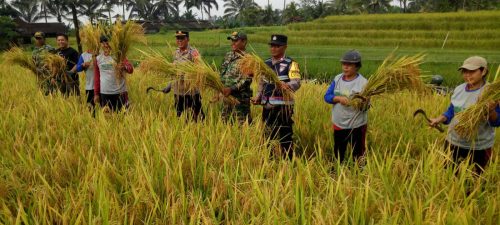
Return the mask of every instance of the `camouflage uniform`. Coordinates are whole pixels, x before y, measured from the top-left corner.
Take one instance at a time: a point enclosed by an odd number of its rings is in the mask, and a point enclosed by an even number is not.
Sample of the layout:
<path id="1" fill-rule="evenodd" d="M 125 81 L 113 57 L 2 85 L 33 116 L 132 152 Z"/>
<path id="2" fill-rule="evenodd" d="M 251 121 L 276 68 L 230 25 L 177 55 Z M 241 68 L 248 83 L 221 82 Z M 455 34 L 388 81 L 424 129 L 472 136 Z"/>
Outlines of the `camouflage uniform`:
<path id="1" fill-rule="evenodd" d="M 235 97 L 239 102 L 236 106 L 225 102 L 223 103 L 222 116 L 225 121 L 229 121 L 234 114 L 240 124 L 244 123 L 246 121 L 251 122 L 252 120 L 250 112 L 250 99 L 252 96 L 252 91 L 250 87 L 252 81 L 252 77 L 247 77 L 243 75 L 237 66 L 238 62 L 241 57 L 246 52 L 238 53 L 232 51 L 227 53 L 222 64 L 221 69 L 221 80 L 225 87 L 229 87 L 231 90 L 231 96 Z"/>
<path id="2" fill-rule="evenodd" d="M 51 53 L 55 53 L 56 51 L 57 50 L 49 45 L 44 45 L 40 47 L 35 47 L 32 53 L 32 58 L 34 61 L 35 65 L 37 69 L 37 73 L 38 83 L 39 87 L 43 90 L 45 95 L 47 95 L 54 92 L 58 90 L 58 85 L 56 84 L 52 84 L 51 80 L 49 79 L 44 79 L 41 77 L 47 77 L 50 75 L 50 71 L 45 67 L 44 58 L 45 54 Z"/>

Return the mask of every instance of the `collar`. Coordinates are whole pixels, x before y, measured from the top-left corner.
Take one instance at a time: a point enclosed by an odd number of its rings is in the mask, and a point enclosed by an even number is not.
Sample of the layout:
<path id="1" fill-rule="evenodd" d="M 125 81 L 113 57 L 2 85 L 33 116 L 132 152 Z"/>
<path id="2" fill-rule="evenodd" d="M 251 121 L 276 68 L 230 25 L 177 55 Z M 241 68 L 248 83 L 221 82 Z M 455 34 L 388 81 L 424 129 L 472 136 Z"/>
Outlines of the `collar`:
<path id="1" fill-rule="evenodd" d="M 271 61 L 273 65 L 274 65 L 283 61 L 286 57 L 286 55 L 282 55 L 284 56 L 279 59 L 277 59 L 277 60 L 272 57 L 271 56 Z"/>

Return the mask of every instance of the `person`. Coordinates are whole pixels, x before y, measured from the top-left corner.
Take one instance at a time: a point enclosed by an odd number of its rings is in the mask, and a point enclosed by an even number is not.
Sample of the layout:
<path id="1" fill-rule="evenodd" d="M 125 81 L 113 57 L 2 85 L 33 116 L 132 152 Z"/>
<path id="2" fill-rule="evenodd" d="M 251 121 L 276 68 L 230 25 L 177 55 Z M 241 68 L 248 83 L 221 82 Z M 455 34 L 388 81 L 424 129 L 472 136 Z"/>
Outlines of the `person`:
<path id="1" fill-rule="evenodd" d="M 95 106 L 94 99 L 94 69 L 93 62 L 92 58 L 94 53 L 90 50 L 88 50 L 80 55 L 76 68 L 76 72 L 85 72 L 85 85 L 86 101 L 90 108 L 93 110 Z"/>
<path id="2" fill-rule="evenodd" d="M 251 90 L 252 77 L 245 75 L 243 75 L 238 66 L 239 59 L 246 53 L 247 35 L 242 32 L 234 32 L 226 38 L 231 41 L 231 46 L 232 50 L 226 54 L 223 62 L 221 66 L 221 80 L 224 85 L 223 92 L 224 96 L 233 96 L 240 102 L 236 105 L 226 102 L 223 103 L 222 116 L 223 120 L 227 121 L 231 120 L 232 116 L 236 116 L 236 118 L 241 125 L 246 122 L 251 123 L 252 119 L 250 112 L 250 99 L 252 96 L 252 88 Z"/>
<path id="3" fill-rule="evenodd" d="M 440 75 L 433 75 L 430 82 L 433 92 L 439 95 L 446 95 L 449 91 L 447 87 L 441 86 L 444 80 L 444 78 Z"/>
<path id="4" fill-rule="evenodd" d="M 500 126 L 500 107 L 498 102 L 490 102 L 489 107 L 488 120 L 483 122 L 480 126 L 477 135 L 473 140 L 469 140 L 458 135 L 454 128 L 458 122 L 455 118 L 456 114 L 466 109 L 476 103 L 484 88 L 487 83 L 486 80 L 488 73 L 487 61 L 482 57 L 478 56 L 473 56 L 466 59 L 459 68 L 465 82 L 455 88 L 447 111 L 438 117 L 431 119 L 430 126 L 436 126 L 442 123 L 449 124 L 445 143 L 445 147 L 451 151 L 452 156 L 454 163 L 459 163 L 465 158 L 470 157 L 470 163 L 474 165 L 474 172 L 478 174 L 482 173 L 490 160 L 495 139 L 495 134 L 494 127 Z"/>
<path id="5" fill-rule="evenodd" d="M 45 95 L 48 95 L 57 91 L 57 86 L 55 80 L 47 79 L 40 79 L 40 77 L 46 77 L 50 75 L 50 71 L 46 67 L 44 60 L 46 54 L 54 54 L 56 51 L 56 49 L 46 43 L 45 33 L 39 31 L 34 34 L 35 41 L 35 45 L 32 54 L 32 58 L 37 69 L 38 85 Z"/>
<path id="6" fill-rule="evenodd" d="M 94 101 L 104 107 L 108 107 L 112 111 L 119 111 L 128 108 L 128 95 L 125 77 L 121 78 L 117 77 L 117 72 L 115 69 L 115 64 L 118 64 L 121 70 L 129 74 L 133 73 L 133 67 L 126 58 L 123 62 L 116 62 L 111 55 L 111 49 L 108 38 L 106 36 L 102 36 L 100 40 L 101 43 L 102 53 L 96 57 L 94 64 Z"/>
<path id="7" fill-rule="evenodd" d="M 298 63 L 291 58 L 285 55 L 288 37 L 280 34 L 273 34 L 269 43 L 271 55 L 271 57 L 264 62 L 278 75 L 280 81 L 279 86 L 266 80 L 262 80 L 258 86 L 258 94 L 252 99 L 252 103 L 263 105 L 262 119 L 266 127 L 266 135 L 272 140 L 279 140 L 280 144 L 280 149 L 284 157 L 291 159 L 293 156 L 293 124 L 294 122 L 292 118 L 293 114 L 294 100 L 285 98 L 281 90 L 287 89 L 293 92 L 297 91 L 301 85 L 300 81 L 301 77 Z"/>
<path id="8" fill-rule="evenodd" d="M 194 89 L 187 88 L 183 79 L 183 75 L 181 74 L 179 79 L 175 81 L 168 84 L 162 91 L 165 93 L 169 93 L 173 88 L 174 96 L 174 103 L 176 110 L 176 114 L 179 118 L 185 110 L 191 109 L 192 117 L 195 122 L 199 118 L 203 119 L 205 115 L 202 109 L 202 104 L 201 99 L 200 90 L 196 88 Z M 180 30 L 175 32 L 176 42 L 178 47 L 174 54 L 174 58 L 173 63 L 176 64 L 188 61 L 192 62 L 196 62 L 200 57 L 198 50 L 194 48 L 189 45 L 189 32 Z"/>
<path id="9" fill-rule="evenodd" d="M 79 79 L 77 71 L 77 63 L 79 58 L 79 54 L 76 50 L 69 46 L 68 35 L 64 34 L 57 34 L 56 38 L 57 44 L 59 48 L 57 50 L 57 54 L 64 58 L 66 61 L 66 69 L 67 81 L 57 81 L 60 83 L 61 93 L 66 96 L 71 95 L 75 95 L 80 96 L 79 83 Z"/>
<path id="10" fill-rule="evenodd" d="M 324 96 L 324 101 L 333 105 L 331 115 L 331 120 L 333 124 L 334 148 L 334 152 L 336 157 L 340 162 L 344 161 L 348 146 L 352 146 L 352 153 L 353 159 L 359 163 L 363 163 L 366 149 L 366 139 L 368 115 L 366 110 L 360 111 L 349 105 L 349 98 L 363 90 L 367 83 L 367 79 L 358 72 L 362 65 L 360 52 L 354 50 L 350 50 L 343 55 L 340 61 L 342 66 L 342 73 L 338 74 L 333 80 Z"/>

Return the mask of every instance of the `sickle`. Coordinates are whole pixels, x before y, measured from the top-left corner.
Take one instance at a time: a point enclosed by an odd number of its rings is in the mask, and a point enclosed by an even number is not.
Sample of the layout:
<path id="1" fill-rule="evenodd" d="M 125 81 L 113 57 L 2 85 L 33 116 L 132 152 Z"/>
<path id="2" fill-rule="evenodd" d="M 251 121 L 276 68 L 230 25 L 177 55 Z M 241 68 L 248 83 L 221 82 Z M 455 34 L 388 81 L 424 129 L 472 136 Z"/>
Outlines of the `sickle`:
<path id="1" fill-rule="evenodd" d="M 428 123 L 431 123 L 431 121 L 426 114 L 426 112 L 422 109 L 418 109 L 414 112 L 413 116 L 415 117 L 419 114 L 422 114 L 425 119 Z M 444 129 L 439 125 L 434 127 L 432 128 L 434 128 L 441 132 L 442 134 L 444 131 Z"/>

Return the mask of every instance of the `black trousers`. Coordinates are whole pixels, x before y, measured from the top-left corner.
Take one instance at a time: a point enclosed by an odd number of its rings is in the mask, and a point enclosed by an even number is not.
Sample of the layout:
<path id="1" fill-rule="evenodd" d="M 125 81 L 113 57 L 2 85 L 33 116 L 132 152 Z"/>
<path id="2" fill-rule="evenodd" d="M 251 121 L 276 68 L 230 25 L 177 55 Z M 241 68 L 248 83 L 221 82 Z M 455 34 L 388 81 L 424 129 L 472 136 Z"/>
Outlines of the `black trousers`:
<path id="1" fill-rule="evenodd" d="M 453 162 L 456 164 L 458 164 L 469 157 L 470 157 L 469 164 L 474 164 L 474 170 L 477 174 L 481 174 L 483 172 L 491 158 L 492 152 L 492 148 L 480 150 L 473 150 L 459 147 L 452 144 L 447 141 L 445 143 L 445 149 L 449 148 L 452 154 Z"/>
<path id="2" fill-rule="evenodd" d="M 128 97 L 126 91 L 125 93 L 117 94 L 100 94 L 100 98 L 101 106 L 102 107 L 108 106 L 112 111 L 118 111 L 122 110 L 127 104 L 128 100 Z"/>
<path id="3" fill-rule="evenodd" d="M 177 117 L 180 117 L 184 111 L 189 110 L 187 109 L 191 110 L 193 120 L 197 121 L 198 118 L 204 119 L 205 115 L 202 109 L 201 95 L 200 94 L 196 94 L 194 95 L 174 95 L 175 100 L 174 103 L 176 109 Z"/>
<path id="4" fill-rule="evenodd" d="M 85 91 L 86 93 L 86 103 L 90 105 L 91 105 L 92 108 L 95 107 L 94 98 L 94 90 L 87 90 Z"/>
<path id="5" fill-rule="evenodd" d="M 262 114 L 262 119 L 266 126 L 266 136 L 272 140 L 279 140 L 281 149 L 285 154 L 282 155 L 290 159 L 293 157 L 293 124 L 294 122 L 292 118 L 293 114 L 293 106 L 281 105 L 276 105 L 268 109 L 264 108 Z"/>
<path id="6" fill-rule="evenodd" d="M 349 145 L 353 148 L 352 157 L 356 160 L 365 155 L 366 147 L 366 137 L 367 125 L 364 125 L 358 128 L 350 129 L 334 130 L 334 152 L 337 158 L 341 163 L 345 158 L 346 152 Z"/>

